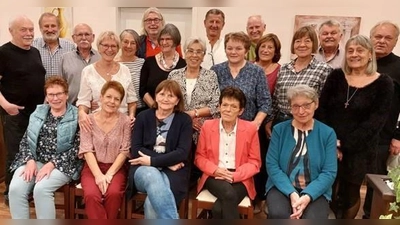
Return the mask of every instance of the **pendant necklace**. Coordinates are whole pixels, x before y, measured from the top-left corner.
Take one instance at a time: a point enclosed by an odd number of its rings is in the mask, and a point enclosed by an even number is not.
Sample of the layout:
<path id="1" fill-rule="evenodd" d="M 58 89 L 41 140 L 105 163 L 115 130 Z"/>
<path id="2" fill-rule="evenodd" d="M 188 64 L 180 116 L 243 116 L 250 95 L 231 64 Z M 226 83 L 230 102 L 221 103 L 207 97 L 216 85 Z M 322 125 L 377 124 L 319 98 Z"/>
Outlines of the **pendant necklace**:
<path id="1" fill-rule="evenodd" d="M 349 105 L 349 102 L 354 96 L 358 90 L 358 88 L 356 88 L 356 89 L 350 97 L 349 96 L 350 88 L 348 84 L 348 86 L 346 99 L 346 103 L 345 101 L 344 105 L 346 109 Z"/>

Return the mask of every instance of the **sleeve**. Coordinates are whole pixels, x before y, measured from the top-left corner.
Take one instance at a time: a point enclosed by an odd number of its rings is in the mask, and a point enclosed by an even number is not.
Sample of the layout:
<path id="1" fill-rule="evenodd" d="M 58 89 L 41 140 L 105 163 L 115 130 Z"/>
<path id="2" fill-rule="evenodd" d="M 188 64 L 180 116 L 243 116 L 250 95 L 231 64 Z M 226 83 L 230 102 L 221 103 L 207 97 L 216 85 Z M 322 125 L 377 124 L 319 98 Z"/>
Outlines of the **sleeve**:
<path id="1" fill-rule="evenodd" d="M 289 178 L 286 173 L 282 169 L 280 163 L 280 156 L 282 151 L 280 142 L 281 142 L 283 138 L 281 133 L 282 127 L 277 128 L 273 127 L 271 139 L 270 144 L 267 153 L 266 160 L 266 164 L 267 172 L 274 186 L 280 191 L 288 197 L 292 192 L 296 192 L 296 190 L 291 183 Z"/>
<path id="2" fill-rule="evenodd" d="M 150 71 L 149 67 L 149 63 L 148 59 L 146 59 L 141 69 L 140 73 L 140 77 L 139 94 L 141 99 L 143 99 L 144 95 L 148 92 L 147 88 L 149 75 Z"/>
<path id="3" fill-rule="evenodd" d="M 329 64 L 327 64 L 325 69 L 323 71 L 320 76 L 320 86 L 318 90 L 317 91 L 319 95 L 320 95 L 325 84 L 328 76 L 332 73 L 333 69 Z"/>
<path id="4" fill-rule="evenodd" d="M 210 143 L 210 137 L 209 133 L 211 128 L 211 121 L 205 121 L 201 129 L 198 141 L 197 148 L 195 152 L 195 159 L 194 164 L 204 173 L 210 176 L 212 176 L 215 171 L 217 170 L 218 167 L 219 166 L 209 159 L 211 153 L 209 152 L 210 146 L 207 146 L 208 143 Z"/>
<path id="5" fill-rule="evenodd" d="M 22 138 L 19 147 L 19 152 L 16 154 L 15 159 L 10 167 L 6 169 L 10 169 L 10 171 L 13 171 L 23 164 L 32 159 L 35 160 L 35 158 L 29 148 L 27 136 L 27 132 L 26 131 Z"/>
<path id="6" fill-rule="evenodd" d="M 80 159 L 77 159 L 80 142 L 80 135 L 79 131 L 78 131 L 74 138 L 74 144 L 72 148 L 68 150 L 58 154 L 57 153 L 55 157 L 52 161 L 57 169 L 64 172 L 74 171 L 79 168 L 75 168 L 76 164 L 76 161 Z M 73 175 L 72 173 L 71 176 Z"/>
<path id="7" fill-rule="evenodd" d="M 80 133 L 80 142 L 78 156 L 79 158 L 83 158 L 84 153 L 89 152 L 95 152 L 95 150 L 93 140 L 93 132 L 91 131 L 87 132 L 83 130 L 81 130 Z"/>
<path id="8" fill-rule="evenodd" d="M 211 115 L 214 117 L 219 113 L 218 107 L 220 94 L 220 90 L 216 73 L 213 71 L 208 71 L 210 74 L 211 79 L 210 80 L 210 84 L 211 96 L 211 100 L 208 104 L 208 105 L 210 108 Z"/>
<path id="9" fill-rule="evenodd" d="M 271 109 L 272 100 L 271 99 L 269 88 L 266 83 L 264 73 L 261 68 L 257 68 L 255 76 L 257 76 L 256 92 L 256 96 L 257 110 L 259 112 L 263 112 L 267 114 L 270 114 L 272 110 Z"/>
<path id="10" fill-rule="evenodd" d="M 247 160 L 246 159 L 247 162 L 239 166 L 233 174 L 234 182 L 241 182 L 250 178 L 251 178 L 260 171 L 261 163 L 260 149 L 258 133 L 257 129 L 253 126 L 249 127 L 248 136 L 250 137 L 249 139 L 249 143 L 248 150 L 242 150 L 244 151 L 248 151 Z M 240 138 L 242 137 L 238 137 L 236 138 Z"/>
<path id="11" fill-rule="evenodd" d="M 335 96 L 335 92 L 336 90 L 335 86 L 336 80 L 336 73 L 337 69 L 335 71 L 331 72 L 328 76 L 325 83 L 320 95 L 319 100 L 319 104 L 317 109 L 315 113 L 315 118 L 322 122 L 326 124 L 330 124 L 328 118 L 328 116 L 331 110 L 330 110 L 329 106 L 331 102 L 331 97 Z"/>
<path id="12" fill-rule="evenodd" d="M 270 115 L 268 115 L 268 121 L 270 121 L 274 119 L 277 115 L 279 111 L 278 104 L 278 98 L 279 92 L 281 88 L 281 82 L 279 82 L 279 75 L 281 74 L 282 68 L 282 66 L 278 73 L 277 77 L 277 81 L 275 87 L 274 92 L 271 97 L 272 99 L 272 107 Z"/>
<path id="13" fill-rule="evenodd" d="M 307 194 L 311 196 L 312 200 L 316 199 L 322 195 L 331 188 L 333 184 L 336 177 L 337 169 L 337 164 L 336 143 L 337 137 L 333 130 L 332 130 L 327 137 L 324 148 L 325 159 L 322 165 L 321 170 L 317 178 L 312 181 L 300 194 Z"/>
<path id="14" fill-rule="evenodd" d="M 125 117 L 125 120 L 122 126 L 123 126 L 122 132 L 123 131 L 122 135 L 123 135 L 120 151 L 120 153 L 124 154 L 127 158 L 130 158 L 129 152 L 131 145 L 131 130 L 129 117 L 124 114 L 122 114 L 120 115 Z"/>
<path id="15" fill-rule="evenodd" d="M 172 137 L 173 139 L 177 139 L 177 144 L 174 149 L 172 149 L 166 153 L 156 156 L 151 158 L 151 165 L 157 167 L 166 167 L 174 165 L 181 162 L 187 161 L 189 157 L 191 149 L 192 139 L 192 121 L 190 117 L 185 113 L 180 113 L 179 117 L 175 116 L 174 120 L 178 119 L 182 121 L 179 121 L 180 126 L 172 134 L 178 135 L 176 137 Z M 169 138 L 167 137 L 167 143 Z"/>
<path id="16" fill-rule="evenodd" d="M 91 104 L 90 103 L 93 97 L 93 95 L 92 90 L 88 81 L 88 77 L 89 67 L 85 67 L 82 71 L 81 76 L 81 80 L 80 87 L 78 95 L 78 99 L 76 104 L 77 108 L 79 105 L 83 105 L 89 108 L 91 107 Z"/>

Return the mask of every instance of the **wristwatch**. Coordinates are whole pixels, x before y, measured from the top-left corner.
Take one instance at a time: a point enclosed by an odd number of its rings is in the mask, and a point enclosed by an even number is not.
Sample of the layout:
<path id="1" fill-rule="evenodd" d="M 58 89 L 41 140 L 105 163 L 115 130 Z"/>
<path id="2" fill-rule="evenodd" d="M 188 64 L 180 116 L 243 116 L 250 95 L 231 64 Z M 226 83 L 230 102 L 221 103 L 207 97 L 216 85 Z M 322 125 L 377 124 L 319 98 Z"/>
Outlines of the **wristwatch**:
<path id="1" fill-rule="evenodd" d="M 194 109 L 196 119 L 197 118 L 199 117 L 198 110 L 196 109 Z"/>

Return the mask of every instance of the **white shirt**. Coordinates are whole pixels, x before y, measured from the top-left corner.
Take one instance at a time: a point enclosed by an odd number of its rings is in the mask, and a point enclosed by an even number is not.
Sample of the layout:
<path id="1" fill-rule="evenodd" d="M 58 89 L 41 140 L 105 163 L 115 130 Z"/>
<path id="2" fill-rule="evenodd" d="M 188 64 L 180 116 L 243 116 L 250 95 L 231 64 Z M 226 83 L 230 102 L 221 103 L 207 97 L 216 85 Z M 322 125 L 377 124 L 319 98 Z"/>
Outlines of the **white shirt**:
<path id="1" fill-rule="evenodd" d="M 211 45 L 209 41 L 206 42 L 206 51 L 201 67 L 208 69 L 210 69 L 213 65 L 221 63 L 227 61 L 227 59 L 224 46 L 224 38 L 220 38 L 214 45 L 212 48 Z M 207 37 L 206 40 L 208 40 Z"/>
<path id="2" fill-rule="evenodd" d="M 190 105 L 192 94 L 193 91 L 196 83 L 197 82 L 197 78 L 186 78 L 186 94 L 187 96 L 186 101 L 187 105 Z"/>
<path id="3" fill-rule="evenodd" d="M 235 166 L 235 161 L 236 143 L 236 139 L 237 121 L 232 131 L 228 133 L 224 129 L 222 124 L 222 120 L 220 118 L 220 124 L 219 128 L 220 132 L 219 151 L 219 160 L 218 167 L 230 169 L 236 169 Z"/>

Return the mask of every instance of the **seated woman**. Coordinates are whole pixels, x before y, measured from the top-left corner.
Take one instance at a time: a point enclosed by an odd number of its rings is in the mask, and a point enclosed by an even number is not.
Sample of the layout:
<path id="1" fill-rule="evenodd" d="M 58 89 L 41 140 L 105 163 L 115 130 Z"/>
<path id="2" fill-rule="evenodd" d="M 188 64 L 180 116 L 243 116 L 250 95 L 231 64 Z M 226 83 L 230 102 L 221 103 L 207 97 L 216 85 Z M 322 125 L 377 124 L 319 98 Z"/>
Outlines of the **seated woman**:
<path id="1" fill-rule="evenodd" d="M 239 219 L 238 205 L 247 194 L 253 200 L 256 194 L 253 178 L 259 171 L 261 164 L 258 133 L 257 128 L 250 122 L 238 118 L 243 113 L 246 102 L 246 98 L 244 94 L 240 89 L 233 87 L 226 87 L 221 93 L 219 100 L 221 119 L 206 120 L 201 129 L 195 157 L 195 164 L 203 173 L 198 184 L 198 193 L 203 189 L 206 189 L 217 198 L 212 210 L 213 219 Z"/>
<path id="2" fill-rule="evenodd" d="M 29 219 L 29 207 L 28 196 L 33 190 L 33 195 L 37 219 L 56 219 L 56 214 L 54 200 L 54 192 L 65 184 L 67 184 L 72 178 L 77 180 L 80 173 L 81 163 L 77 156 L 79 143 L 78 124 L 78 109 L 67 102 L 68 96 L 68 84 L 66 80 L 59 76 L 52 76 L 46 80 L 45 86 L 44 86 L 47 104 L 38 105 L 35 111 L 31 114 L 28 127 L 20 144 L 20 150 L 11 166 L 11 171 L 15 171 L 10 186 L 9 196 L 10 204 L 10 212 L 13 219 Z"/>
<path id="3" fill-rule="evenodd" d="M 100 102 L 102 106 L 99 111 L 88 115 L 93 128 L 89 131 L 81 130 L 81 140 L 79 152 L 79 157 L 84 158 L 86 162 L 82 171 L 81 178 L 81 182 L 84 193 L 85 210 L 89 219 L 116 219 L 120 208 L 126 184 L 127 169 L 124 165 L 129 155 L 131 129 L 130 126 L 130 119 L 127 114 L 123 113 L 118 110 L 125 95 L 125 91 L 121 83 L 117 81 L 107 81 L 101 89 Z"/>
<path id="4" fill-rule="evenodd" d="M 188 160 L 190 154 L 192 131 L 192 122 L 190 116 L 184 113 L 184 102 L 183 95 L 177 82 L 172 80 L 164 80 L 157 87 L 155 91 L 155 103 L 154 108 L 148 109 L 140 113 L 136 119 L 132 135 L 132 144 L 129 177 L 127 195 L 128 200 L 133 196 L 135 187 L 138 191 L 148 194 L 144 204 L 144 214 L 146 219 L 178 219 L 177 207 L 182 199 L 186 197 L 188 191 L 190 164 Z"/>
<path id="5" fill-rule="evenodd" d="M 318 121 L 313 119 L 314 113 L 318 106 L 318 95 L 316 90 L 306 85 L 298 85 L 288 89 L 287 96 L 293 118 L 278 124 L 274 127 L 266 159 L 267 172 L 269 176 L 266 186 L 267 195 L 266 200 L 268 207 L 268 218 L 275 219 L 328 219 L 329 207 L 328 201 L 331 201 L 332 185 L 336 176 L 337 169 L 336 146 L 336 135 L 333 129 Z"/>

